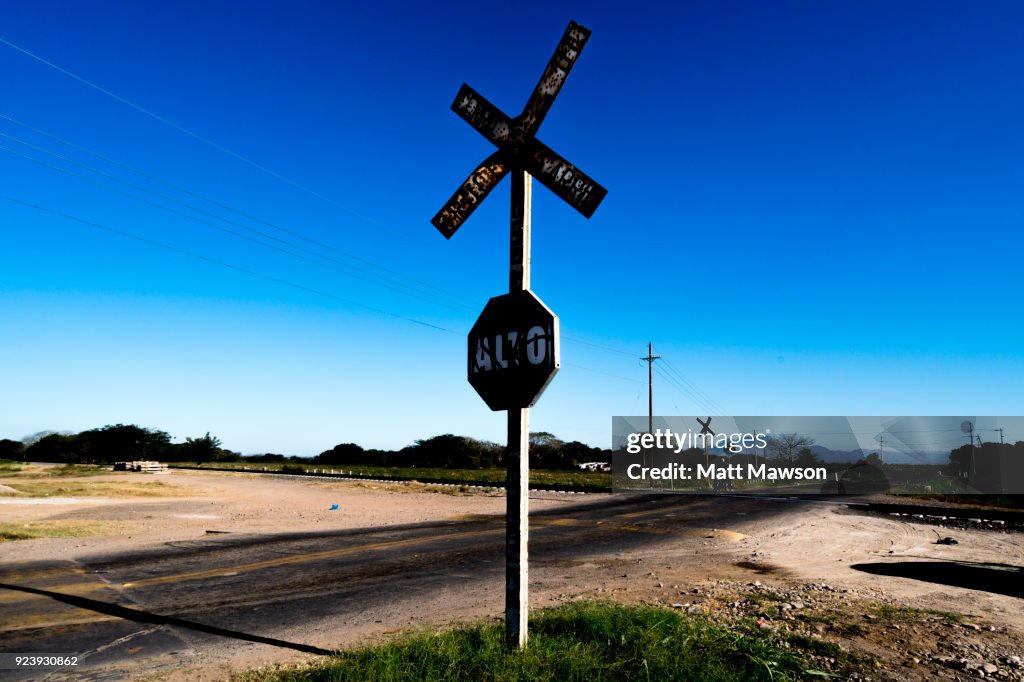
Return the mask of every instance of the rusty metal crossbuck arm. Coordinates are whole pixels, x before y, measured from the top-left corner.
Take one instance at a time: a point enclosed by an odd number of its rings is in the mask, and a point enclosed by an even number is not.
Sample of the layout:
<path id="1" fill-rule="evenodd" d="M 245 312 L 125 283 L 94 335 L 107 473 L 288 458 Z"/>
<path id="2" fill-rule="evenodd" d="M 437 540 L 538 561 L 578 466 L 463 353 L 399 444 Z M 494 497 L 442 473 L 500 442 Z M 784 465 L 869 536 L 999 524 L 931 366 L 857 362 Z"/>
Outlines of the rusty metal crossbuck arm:
<path id="1" fill-rule="evenodd" d="M 512 168 L 526 171 L 586 217 L 590 217 L 608 192 L 601 185 L 534 137 L 591 33 L 589 30 L 571 21 L 520 116 L 513 120 L 466 84 L 462 86 L 451 109 L 499 149 L 475 169 L 431 222 L 446 238 L 450 238 L 479 204 Z"/>

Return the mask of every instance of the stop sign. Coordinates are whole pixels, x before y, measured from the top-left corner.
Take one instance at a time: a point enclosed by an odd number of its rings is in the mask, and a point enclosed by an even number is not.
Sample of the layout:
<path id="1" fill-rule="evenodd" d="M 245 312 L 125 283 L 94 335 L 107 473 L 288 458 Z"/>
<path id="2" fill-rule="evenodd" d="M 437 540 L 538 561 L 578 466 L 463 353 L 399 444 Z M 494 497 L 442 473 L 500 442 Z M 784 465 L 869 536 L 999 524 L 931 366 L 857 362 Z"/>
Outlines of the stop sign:
<path id="1" fill-rule="evenodd" d="M 558 318 L 531 291 L 517 291 L 490 299 L 468 335 L 468 381 L 493 411 L 530 407 L 535 404 L 559 368 Z"/>

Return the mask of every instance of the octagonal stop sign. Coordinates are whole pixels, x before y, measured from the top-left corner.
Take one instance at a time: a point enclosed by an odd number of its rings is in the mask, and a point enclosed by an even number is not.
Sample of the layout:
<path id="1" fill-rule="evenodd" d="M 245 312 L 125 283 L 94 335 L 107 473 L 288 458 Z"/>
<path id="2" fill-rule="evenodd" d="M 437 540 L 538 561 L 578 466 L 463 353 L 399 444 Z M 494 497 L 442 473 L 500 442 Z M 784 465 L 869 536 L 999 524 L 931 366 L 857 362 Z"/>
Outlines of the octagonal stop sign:
<path id="1" fill-rule="evenodd" d="M 493 411 L 530 407 L 535 404 L 559 368 L 558 318 L 531 291 L 517 291 L 490 299 L 468 335 L 468 381 Z"/>

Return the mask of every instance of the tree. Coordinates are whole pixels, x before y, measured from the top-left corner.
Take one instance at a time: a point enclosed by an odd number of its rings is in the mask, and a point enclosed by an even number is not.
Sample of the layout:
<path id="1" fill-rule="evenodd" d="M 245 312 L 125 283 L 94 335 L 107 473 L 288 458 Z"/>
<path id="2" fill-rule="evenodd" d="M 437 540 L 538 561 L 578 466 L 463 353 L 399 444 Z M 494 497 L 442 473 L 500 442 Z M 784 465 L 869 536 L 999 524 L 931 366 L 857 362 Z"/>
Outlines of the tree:
<path id="1" fill-rule="evenodd" d="M 794 433 L 772 434 L 768 436 L 766 447 L 766 452 L 771 453 L 775 459 L 784 459 L 792 461 L 797 457 L 801 448 L 808 448 L 814 444 L 814 439 Z"/>
<path id="2" fill-rule="evenodd" d="M 22 442 L 9 439 L 2 439 L 0 442 L 0 460 L 23 460 L 25 450 L 25 446 Z"/>
<path id="3" fill-rule="evenodd" d="M 35 434 L 34 439 L 25 449 L 24 456 L 26 461 L 31 461 L 65 463 L 77 462 L 77 453 L 75 447 L 75 436 L 65 433 L 50 432 L 43 435 Z"/>
<path id="4" fill-rule="evenodd" d="M 76 461 L 80 463 L 110 463 L 120 461 L 159 459 L 165 458 L 172 448 L 169 434 L 165 432 L 132 425 L 115 424 L 82 432 L 73 437 Z"/>
<path id="5" fill-rule="evenodd" d="M 811 467 L 819 465 L 821 463 L 820 458 L 807 447 L 801 447 L 793 464 L 800 467 Z"/>
<path id="6" fill-rule="evenodd" d="M 466 468 L 492 467 L 500 447 L 490 443 L 452 434 L 445 434 L 427 439 L 416 441 L 414 446 L 403 449 L 399 454 L 407 465 L 422 467 Z"/>
<path id="7" fill-rule="evenodd" d="M 208 431 L 203 437 L 197 438 L 186 437 L 186 442 L 177 447 L 179 457 L 181 461 L 193 461 L 197 463 L 207 463 L 224 459 L 225 451 L 221 449 L 221 442 L 219 438 L 212 437 Z"/>
<path id="8" fill-rule="evenodd" d="M 554 469 L 561 468 L 561 453 L 564 443 L 552 434 L 544 431 L 538 431 L 529 435 L 529 458 L 531 467 L 547 469 Z"/>
<path id="9" fill-rule="evenodd" d="M 359 445 L 352 443 L 342 443 L 335 446 L 330 450 L 325 451 L 316 456 L 313 460 L 313 463 L 331 465 L 352 465 L 367 464 L 366 457 L 366 451 Z"/>

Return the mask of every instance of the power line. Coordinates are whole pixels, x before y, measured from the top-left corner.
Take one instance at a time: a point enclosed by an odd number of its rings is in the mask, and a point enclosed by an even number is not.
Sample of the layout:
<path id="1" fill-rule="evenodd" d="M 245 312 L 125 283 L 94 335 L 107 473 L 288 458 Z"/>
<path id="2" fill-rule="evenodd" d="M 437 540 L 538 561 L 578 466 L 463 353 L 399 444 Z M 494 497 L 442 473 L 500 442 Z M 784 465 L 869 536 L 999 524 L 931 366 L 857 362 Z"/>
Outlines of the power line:
<path id="1" fill-rule="evenodd" d="M 145 171 L 1 113 L 0 118 L 23 128 L 110 164 L 240 216 L 267 226 L 307 242 L 449 296 L 471 303 L 477 303 L 472 299 L 401 273 L 304 235 L 163 179 Z M 8 139 L 89 171 L 197 212 L 217 219 L 280 243 L 366 274 L 372 277 L 380 277 L 310 250 L 202 209 L 105 172 L 19 138 L 0 132 L 0 136 Z M 631 352 L 564 334 L 563 339 L 572 343 L 587 346 L 610 353 L 633 357 Z M 16 154 L 26 159 L 97 185 L 96 181 L 69 173 L 65 170 L 8 149 L 10 153 Z M 471 306 L 450 302 L 444 302 L 470 311 Z M 410 287 L 399 282 L 391 282 L 397 286 Z"/>
<path id="2" fill-rule="evenodd" d="M 0 145 L 0 150 L 121 195 L 241 239 L 257 244 L 300 260 L 366 281 L 381 287 L 428 302 L 455 308 L 469 309 L 465 305 L 419 294 L 413 288 L 398 282 L 386 283 L 369 278 L 373 277 L 382 278 L 378 275 L 361 276 L 353 267 L 310 250 L 179 201 L 173 198 L 117 178 L 111 178 L 136 189 L 248 231 L 298 250 L 311 254 L 313 257 L 305 256 L 224 227 L 135 195 L 96 180 Z M 2 133 L 1 137 L 6 137 L 92 171 L 100 175 L 111 177 L 107 174 L 93 169 Z M 340 264 L 340 268 L 321 262 L 316 258 L 322 258 Z M 402 287 L 412 291 L 405 291 L 395 287 Z"/>
<path id="3" fill-rule="evenodd" d="M 666 370 L 674 375 L 678 382 L 689 388 L 695 394 L 708 406 L 712 407 L 713 414 L 723 415 L 728 412 L 721 406 L 695 386 L 678 370 L 677 370 L 667 358 L 663 358 L 663 365 Z"/>
<path id="4" fill-rule="evenodd" d="M 670 387 L 686 397 L 703 411 L 706 411 L 713 415 L 720 414 L 708 404 L 699 396 L 681 384 L 671 375 L 664 371 L 663 366 L 657 366 L 653 369 L 668 383 Z"/>
<path id="5" fill-rule="evenodd" d="M 0 42 L 23 54 L 120 102 L 211 147 L 231 156 L 253 167 L 316 197 L 339 207 L 351 214 L 371 224 L 380 224 L 345 205 L 252 160 L 188 129 L 94 83 L 7 40 L 0 38 Z"/>
<path id="6" fill-rule="evenodd" d="M 15 198 L 1 193 L 0 198 L 45 213 L 82 224 L 156 247 L 249 275 L 296 289 L 328 298 L 377 313 L 404 320 L 418 325 L 461 336 L 462 334 L 446 328 L 414 318 L 385 310 L 327 292 L 212 258 L 125 231 Z"/>
<path id="7" fill-rule="evenodd" d="M 279 284 L 308 293 L 314 294 L 380 314 L 399 319 L 440 331 L 464 337 L 462 333 L 414 318 L 385 310 L 327 292 L 216 259 L 191 251 L 157 241 L 116 228 L 35 204 L 8 195 L 0 194 L 0 198 L 32 209 L 114 234 L 119 236 L 225 268 Z M 565 366 L 632 382 L 637 380 L 584 366 L 568 363 Z"/>
<path id="8" fill-rule="evenodd" d="M 191 137 L 196 140 L 228 155 L 307 193 L 329 203 L 333 204 L 365 222 L 378 225 L 382 227 L 386 226 L 354 210 L 350 207 L 311 188 L 265 166 L 255 161 L 209 139 L 173 121 L 154 112 L 91 81 L 40 56 L 28 50 L 5 39 L 0 38 L 1 43 L 57 71 L 105 95 L 178 131 Z M 196 197 L 225 209 L 234 211 L 244 216 L 303 239 L 308 239 L 308 238 L 281 227 L 246 214 L 236 211 L 227 206 L 165 182 L 148 174 L 140 172 L 124 164 L 112 160 L 77 145 L 72 144 L 75 148 L 125 168 L 156 181 L 167 185 Z M 118 192 L 135 199 L 175 213 L 218 229 L 224 229 L 193 217 L 186 214 L 182 214 L 166 207 L 129 195 L 113 188 L 105 187 Z M 190 252 L 140 238 L 126 233 L 122 233 L 126 236 L 139 239 L 155 245 L 189 255 L 193 255 L 211 262 L 219 262 Z M 568 339 L 574 342 L 593 346 L 610 352 L 631 355 L 626 351 L 620 350 L 602 346 L 577 339 Z M 285 283 L 287 281 L 275 278 L 225 264 L 227 266 L 264 277 Z M 42 131 L 26 126 L 38 133 L 45 135 L 66 144 L 70 144 L 56 137 Z M 271 248 L 275 247 L 229 231 L 228 232 Z M 42 163 L 35 159 L 4 148 L 5 150 L 31 160 Z M 0 115 L 6 120 L 19 125 L 25 125 L 9 117 Z M 192 206 L 187 206 L 192 210 L 210 215 L 209 213 L 196 208 Z M 215 216 L 217 219 L 237 225 L 238 224 L 219 216 Z M 276 249 L 295 257 L 304 258 L 297 255 L 281 249 Z M 77 176 L 84 180 L 103 186 L 101 183 L 97 183 L 81 176 Z M 29 204 L 24 204 L 45 211 L 49 210 Z M 173 201 L 181 205 L 183 204 L 167 197 L 161 197 L 166 200 Z M 52 166 L 50 167 L 62 172 L 69 173 L 65 170 Z M 368 261 L 362 261 L 375 267 L 381 267 Z M 315 242 L 320 246 L 328 248 L 333 248 L 318 242 Z M 309 261 L 325 267 L 324 264 L 311 260 Z M 688 383 L 680 374 L 679 377 L 684 383 Z M 99 227 L 100 225 L 83 221 L 91 225 Z M 63 216 L 73 220 L 79 220 L 70 216 Z M 288 244 L 293 248 L 301 248 L 292 244 Z M 19 201 L 9 197 L 3 197 L 15 201 Z M 121 234 L 112 228 L 108 228 L 112 231 Z M 238 225 L 244 229 L 252 229 L 246 227 Z M 267 235 L 263 237 L 275 239 Z M 399 273 L 392 273 L 405 277 Z M 470 300 L 463 297 L 459 296 L 465 300 Z M 105 226 L 100 229 L 108 229 Z M 323 258 L 317 253 L 317 257 Z M 345 254 L 347 256 L 355 258 L 355 257 Z M 117 181 L 125 182 L 122 179 Z"/>
<path id="9" fill-rule="evenodd" d="M 14 124 L 98 159 L 133 173 L 237 215 L 277 230 L 337 254 L 428 288 L 433 289 L 450 297 L 461 299 L 469 303 L 476 303 L 476 301 L 432 284 L 417 279 L 302 234 L 273 222 L 261 218 L 151 174 L 135 167 L 3 114 L 0 114 L 0 118 Z"/>
<path id="10" fill-rule="evenodd" d="M 293 257 L 362 279 L 376 285 L 430 302 L 457 306 L 464 309 L 470 307 L 441 300 L 435 301 L 413 293 L 402 291 L 376 281 L 344 270 L 340 270 L 314 260 L 208 222 L 155 203 L 90 178 L 0 145 L 0 150 L 124 196 L 136 200 L 237 237 L 277 251 Z M 333 259 L 320 255 L 313 251 L 209 212 L 195 206 L 110 174 L 5 133 L 0 132 L 0 136 L 91 172 L 172 203 L 222 221 L 287 246 L 298 249 L 318 258 L 323 258 L 338 263 L 343 267 L 352 267 Z M 592 347 L 612 353 L 627 353 L 611 347 L 568 336 L 564 340 Z M 633 379 L 583 366 L 569 363 L 568 366 L 626 381 L 635 381 Z M 197 255 L 192 252 L 167 246 L 157 242 L 139 237 L 137 238 L 148 243 L 189 255 Z M 270 277 L 242 268 L 246 272 L 252 272 L 262 277 Z M 138 236 L 125 233 L 125 236 L 136 238 Z M 65 216 L 69 219 L 75 220 L 75 216 Z M 395 281 L 398 286 L 409 287 Z M 50 211 L 42 207 L 35 207 L 41 210 Z M 271 277 L 274 281 L 286 281 Z M 0 114 L 0 118 L 10 118 Z M 206 259 L 212 262 L 221 263 L 210 259 Z M 86 222 L 94 226 L 98 225 Z"/>

